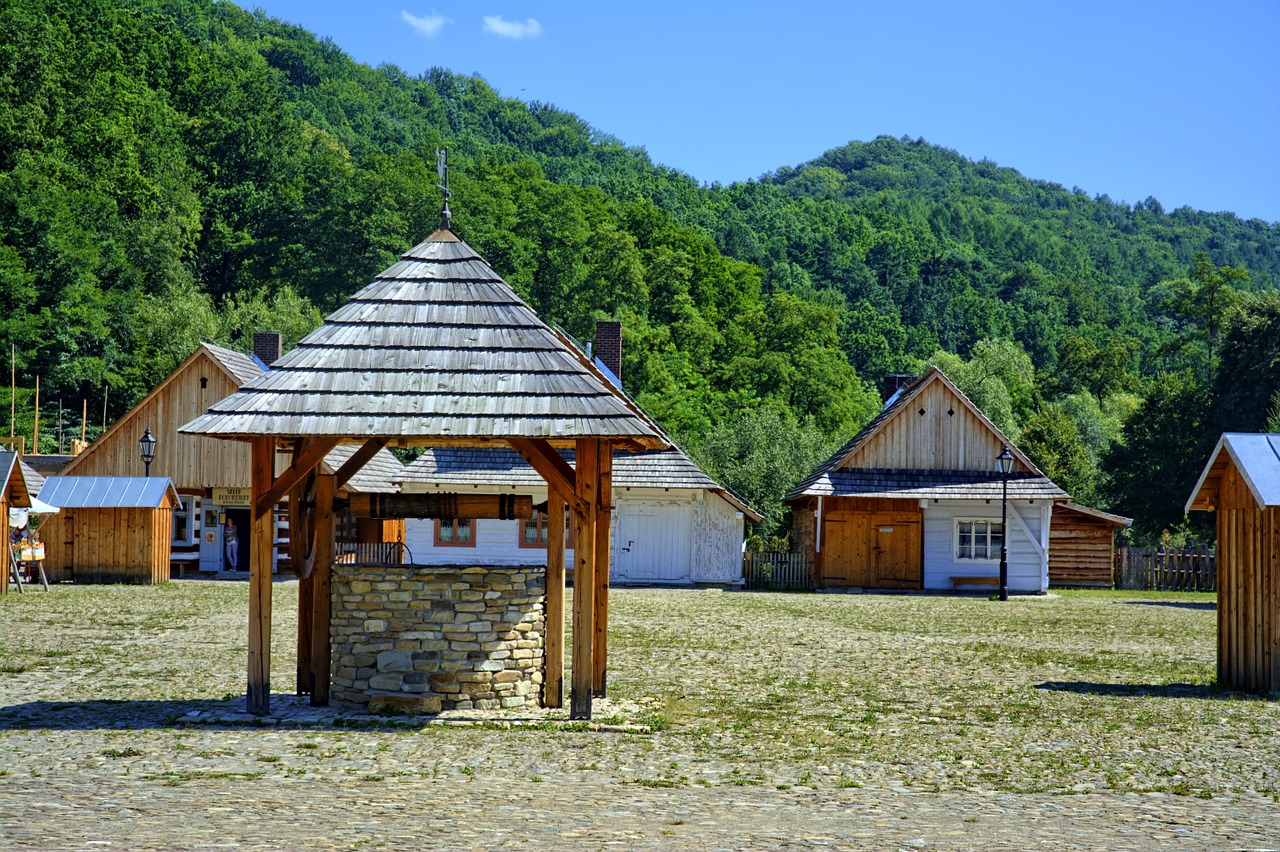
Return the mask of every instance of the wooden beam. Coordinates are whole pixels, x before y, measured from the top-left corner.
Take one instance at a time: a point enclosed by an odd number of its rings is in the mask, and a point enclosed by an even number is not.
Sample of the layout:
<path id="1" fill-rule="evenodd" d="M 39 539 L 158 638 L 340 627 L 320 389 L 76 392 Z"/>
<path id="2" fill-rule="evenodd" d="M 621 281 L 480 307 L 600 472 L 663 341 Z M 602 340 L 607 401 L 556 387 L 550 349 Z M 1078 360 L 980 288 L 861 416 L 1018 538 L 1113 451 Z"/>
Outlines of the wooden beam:
<path id="1" fill-rule="evenodd" d="M 351 477 L 356 473 L 386 445 L 389 439 L 385 438 L 373 438 L 367 441 L 335 472 L 335 490 L 344 486 Z"/>
<path id="2" fill-rule="evenodd" d="M 310 691 L 312 706 L 328 706 L 331 674 L 331 579 L 335 545 L 333 499 L 337 487 L 336 476 L 322 474 L 317 479 L 316 550 L 312 585 L 313 601 L 313 616 L 310 655 L 311 672 Z"/>
<path id="3" fill-rule="evenodd" d="M 562 494 L 574 514 L 586 514 L 587 506 L 581 503 L 576 488 L 576 475 L 574 467 L 569 465 L 545 440 L 536 439 L 510 438 L 509 443 L 542 477 L 550 487 Z"/>
<path id="4" fill-rule="evenodd" d="M 543 706 L 558 708 L 563 706 L 564 641 L 565 567 L 565 505 L 563 496 L 549 487 L 547 513 L 548 537 L 546 583 L 546 615 L 545 624 Z"/>
<path id="5" fill-rule="evenodd" d="M 575 561 L 573 615 L 572 681 L 570 719 L 591 719 L 592 706 L 595 570 L 595 534 L 599 511 L 596 493 L 599 483 L 599 440 L 594 438 L 577 439 L 576 460 L 576 495 L 583 511 L 575 510 Z"/>
<path id="6" fill-rule="evenodd" d="M 598 472 L 598 486 L 596 492 L 596 504 L 598 511 L 595 534 L 595 559 L 593 669 L 592 689 L 595 696 L 605 697 L 607 689 L 608 634 L 608 615 L 610 575 L 612 481 L 612 446 L 606 441 L 600 441 Z"/>
<path id="7" fill-rule="evenodd" d="M 313 625 L 313 575 L 299 577 L 297 587 L 298 598 L 296 672 L 296 694 L 300 696 L 311 694 L 312 669 L 311 652 Z"/>
<path id="8" fill-rule="evenodd" d="M 531 495 L 507 494 L 492 495 L 440 493 L 378 494 L 358 493 L 349 496 L 346 504 L 352 514 L 358 517 L 379 519 L 414 518 L 452 518 L 525 519 L 532 515 L 533 504 Z"/>
<path id="9" fill-rule="evenodd" d="M 265 493 L 255 497 L 254 509 L 256 514 L 262 514 L 281 500 L 303 478 L 314 469 L 339 442 L 337 438 L 300 439 L 295 449 L 293 462 L 279 477 L 274 479 Z M 274 474 L 274 458 L 272 464 L 272 474 Z"/>
<path id="10" fill-rule="evenodd" d="M 272 598 L 273 528 L 274 515 L 271 502 L 266 502 L 265 512 L 258 509 L 271 488 L 274 466 L 275 437 L 262 436 L 251 439 L 251 492 L 254 508 L 250 522 L 250 569 L 248 645 L 247 711 L 254 714 L 267 714 L 270 709 L 270 653 Z"/>

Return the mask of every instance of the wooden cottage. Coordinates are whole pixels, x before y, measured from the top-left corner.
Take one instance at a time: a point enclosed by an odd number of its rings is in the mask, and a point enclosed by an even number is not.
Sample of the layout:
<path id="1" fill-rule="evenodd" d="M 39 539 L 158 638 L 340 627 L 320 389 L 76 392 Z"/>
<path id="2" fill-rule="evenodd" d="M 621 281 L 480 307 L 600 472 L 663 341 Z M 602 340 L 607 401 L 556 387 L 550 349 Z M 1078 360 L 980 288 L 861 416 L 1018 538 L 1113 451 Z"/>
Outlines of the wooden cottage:
<path id="1" fill-rule="evenodd" d="M 187 570 L 211 573 L 230 571 L 226 538 L 229 518 L 242 533 L 250 527 L 251 454 L 248 445 L 179 432 L 179 427 L 267 371 L 267 363 L 281 356 L 281 335 L 261 331 L 254 336 L 254 355 L 248 355 L 205 342 L 78 456 L 72 457 L 59 472 L 66 477 L 125 477 L 144 473 L 138 443 L 147 428 L 157 440 L 151 474 L 172 479 L 180 502 L 173 510 L 170 543 L 171 574 L 182 577 Z M 391 452 L 381 451 L 339 491 L 340 499 L 369 488 L 386 490 L 402 468 Z M 339 539 L 345 544 L 375 541 L 396 541 L 403 537 L 403 524 L 361 525 L 339 514 Z M 285 505 L 274 507 L 271 554 L 273 568 L 290 565 L 289 524 Z M 348 460 L 354 448 L 337 448 L 321 462 L 321 471 L 330 474 Z M 249 564 L 254 543 L 241 533 L 238 543 L 238 566 L 242 572 Z M 281 446 L 275 469 L 282 470 L 291 463 L 286 449 Z"/>
<path id="2" fill-rule="evenodd" d="M 979 411 L 936 366 L 895 393 L 878 416 L 783 499 L 793 507 L 796 548 L 813 555 L 816 584 L 822 588 L 915 589 L 951 590 L 995 587 L 1002 539 L 1002 478 L 996 470 L 996 458 L 1007 445 L 1015 460 L 1008 482 L 1008 589 L 1038 594 L 1048 589 L 1051 507 L 1069 496 L 1050 480 Z"/>
<path id="3" fill-rule="evenodd" d="M 744 522 L 759 522 L 761 515 L 715 482 L 678 448 L 613 455 L 610 578 L 612 584 L 733 584 L 741 581 Z M 433 518 L 408 520 L 405 539 L 417 564 L 448 564 L 457 560 L 460 547 L 470 548 L 474 557 L 495 564 L 539 564 L 545 561 L 550 532 L 544 511 L 537 511 L 527 520 L 464 519 L 462 528 Z M 536 506 L 548 500 L 547 484 L 521 456 L 510 449 L 446 447 L 429 449 L 404 470 L 404 493 L 470 492 L 491 494 L 512 493 L 528 494 Z M 559 451 L 571 467 L 576 462 L 572 449 Z M 572 567 L 572 542 L 567 542 L 566 563 Z"/>
<path id="4" fill-rule="evenodd" d="M 9 510 L 16 508 L 29 508 L 31 504 L 31 496 L 18 453 L 11 451 L 0 451 L 0 516 L 6 525 L 4 546 L 0 550 L 0 594 L 7 593 L 9 586 L 12 554 L 9 545 L 9 535 L 7 527 L 9 520 Z"/>
<path id="5" fill-rule="evenodd" d="M 1054 587 L 1112 588 L 1114 584 L 1115 536 L 1117 530 L 1131 526 L 1132 519 L 1069 502 L 1054 504 L 1051 522 L 1049 569 L 1049 584 Z"/>
<path id="6" fill-rule="evenodd" d="M 48 476 L 40 493 L 41 501 L 59 507 L 60 512 L 50 516 L 41 529 L 46 551 L 45 568 L 51 582 L 150 584 L 166 582 L 170 576 L 170 540 L 174 512 L 179 504 L 178 495 L 168 477 L 122 477 Z"/>
<path id="7" fill-rule="evenodd" d="M 1218 677 L 1220 684 L 1236 688 L 1280 692 L 1280 434 L 1225 433 L 1219 440 L 1186 504 L 1186 510 L 1216 511 L 1217 553 Z"/>
<path id="8" fill-rule="evenodd" d="M 270 542 L 270 506 L 286 495 L 314 494 L 300 504 L 314 506 L 315 570 L 304 575 L 299 591 L 299 688 L 317 704 L 328 704 L 331 683 L 340 699 L 414 708 L 512 706 L 539 700 L 557 707 L 561 702 L 564 586 L 563 554 L 549 546 L 545 570 L 513 571 L 497 566 L 458 565 L 456 584 L 481 583 L 480 602 L 499 583 L 521 621 L 505 625 L 501 611 L 486 623 L 497 634 L 523 631 L 541 666 L 470 650 L 474 642 L 424 649 L 421 629 L 403 630 L 410 617 L 375 618 L 390 602 L 368 598 L 380 575 L 377 567 L 335 565 L 332 552 L 333 491 L 385 445 L 513 447 L 539 472 L 557 497 L 548 504 L 548 524 L 559 529 L 567 503 L 574 518 L 575 576 L 571 717 L 590 718 L 592 696 L 605 690 L 609 539 L 608 502 L 613 451 L 666 447 L 667 441 L 566 339 L 541 320 L 481 257 L 452 231 L 446 206 L 439 230 L 411 249 L 263 374 L 183 427 L 181 432 L 248 442 L 252 449 L 252 538 Z M 393 507 L 379 499 L 359 507 L 365 517 L 517 518 L 532 512 L 526 497 L 457 494 L 401 495 Z M 270 700 L 270 564 L 258 550 L 253 558 L 250 595 L 248 709 L 266 713 Z M 306 485 L 325 455 L 343 443 L 359 447 L 333 475 L 318 475 L 314 493 Z M 445 618 L 457 595 L 411 613 L 416 619 Z M 293 453 L 291 466 L 276 475 L 271 462 L 281 445 Z M 555 450 L 572 447 L 578 464 L 570 468 Z M 396 569 L 397 582 L 418 583 L 419 573 Z"/>

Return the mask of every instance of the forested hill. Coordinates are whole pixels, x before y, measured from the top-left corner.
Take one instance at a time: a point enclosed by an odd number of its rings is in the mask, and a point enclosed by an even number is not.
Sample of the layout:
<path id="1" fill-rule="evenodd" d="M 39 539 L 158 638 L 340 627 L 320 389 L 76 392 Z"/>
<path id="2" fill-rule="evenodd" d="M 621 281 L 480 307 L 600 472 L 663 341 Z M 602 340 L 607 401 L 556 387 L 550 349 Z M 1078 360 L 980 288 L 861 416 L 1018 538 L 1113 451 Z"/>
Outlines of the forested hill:
<path id="1" fill-rule="evenodd" d="M 1159 474 L 1171 494 L 1214 429 L 1261 429 L 1280 373 L 1272 305 L 1280 270 L 1280 225 L 1184 209 L 1165 212 L 1153 198 L 1131 206 L 1038 181 L 918 140 L 857 141 L 808 163 L 730 186 L 703 186 L 557 107 L 502 98 L 483 81 L 436 68 L 421 75 L 357 64 L 329 41 L 226 2 L 201 0 L 0 0 L 0 345 L 17 349 L 19 432 L 30 435 L 34 379 L 42 379 L 42 447 L 53 435 L 51 405 L 64 404 L 67 432 L 78 432 L 81 400 L 114 419 L 205 339 L 244 349 L 254 329 L 277 327 L 291 344 L 401 252 L 434 229 L 439 208 L 434 148 L 452 150 L 455 227 L 545 317 L 584 339 L 602 315 L 625 323 L 624 379 L 630 392 L 716 474 L 764 505 L 875 413 L 881 376 L 937 363 L 1078 498 L 1139 516 L 1144 531 L 1178 524 L 1170 506 L 1138 505 L 1151 488 L 1150 464 L 1116 455 L 1143 452 L 1133 413 L 1148 405 L 1191 411 L 1180 468 Z M 1239 389 L 1220 364 L 1243 357 L 1252 385 Z"/>

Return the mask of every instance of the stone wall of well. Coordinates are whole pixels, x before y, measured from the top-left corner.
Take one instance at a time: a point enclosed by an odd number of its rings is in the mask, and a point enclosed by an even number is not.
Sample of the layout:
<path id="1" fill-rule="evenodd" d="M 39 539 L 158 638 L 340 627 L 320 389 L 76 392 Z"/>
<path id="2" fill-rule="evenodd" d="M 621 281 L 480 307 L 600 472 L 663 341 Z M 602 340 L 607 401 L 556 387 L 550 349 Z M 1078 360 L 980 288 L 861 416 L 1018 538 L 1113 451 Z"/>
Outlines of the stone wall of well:
<path id="1" fill-rule="evenodd" d="M 331 696 L 337 702 L 366 704 L 371 712 L 388 711 L 432 713 L 450 709 L 492 709 L 534 706 L 540 704 L 544 653 L 545 570 L 538 566 L 457 567 L 451 566 L 399 566 L 373 567 L 338 564 L 333 567 L 331 629 L 333 656 Z"/>

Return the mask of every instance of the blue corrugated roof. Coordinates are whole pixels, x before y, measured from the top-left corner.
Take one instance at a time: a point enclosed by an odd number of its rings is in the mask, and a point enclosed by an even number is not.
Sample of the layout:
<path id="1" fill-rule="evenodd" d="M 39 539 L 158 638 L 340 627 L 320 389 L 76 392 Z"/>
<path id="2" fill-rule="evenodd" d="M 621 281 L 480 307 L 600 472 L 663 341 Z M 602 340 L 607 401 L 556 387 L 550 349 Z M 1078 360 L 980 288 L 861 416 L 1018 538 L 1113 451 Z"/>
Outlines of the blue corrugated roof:
<path id="1" fill-rule="evenodd" d="M 166 495 L 170 495 L 173 502 L 178 500 L 176 491 L 170 479 L 166 477 L 70 476 L 52 476 L 47 478 L 38 496 L 44 502 L 63 508 L 155 508 L 164 505 Z"/>
<path id="2" fill-rule="evenodd" d="M 1227 452 L 1261 508 L 1280 506 L 1280 434 L 1224 433 L 1211 455 L 1186 505 L 1186 511 L 1190 511 L 1211 473 L 1215 463 L 1223 451 Z"/>

